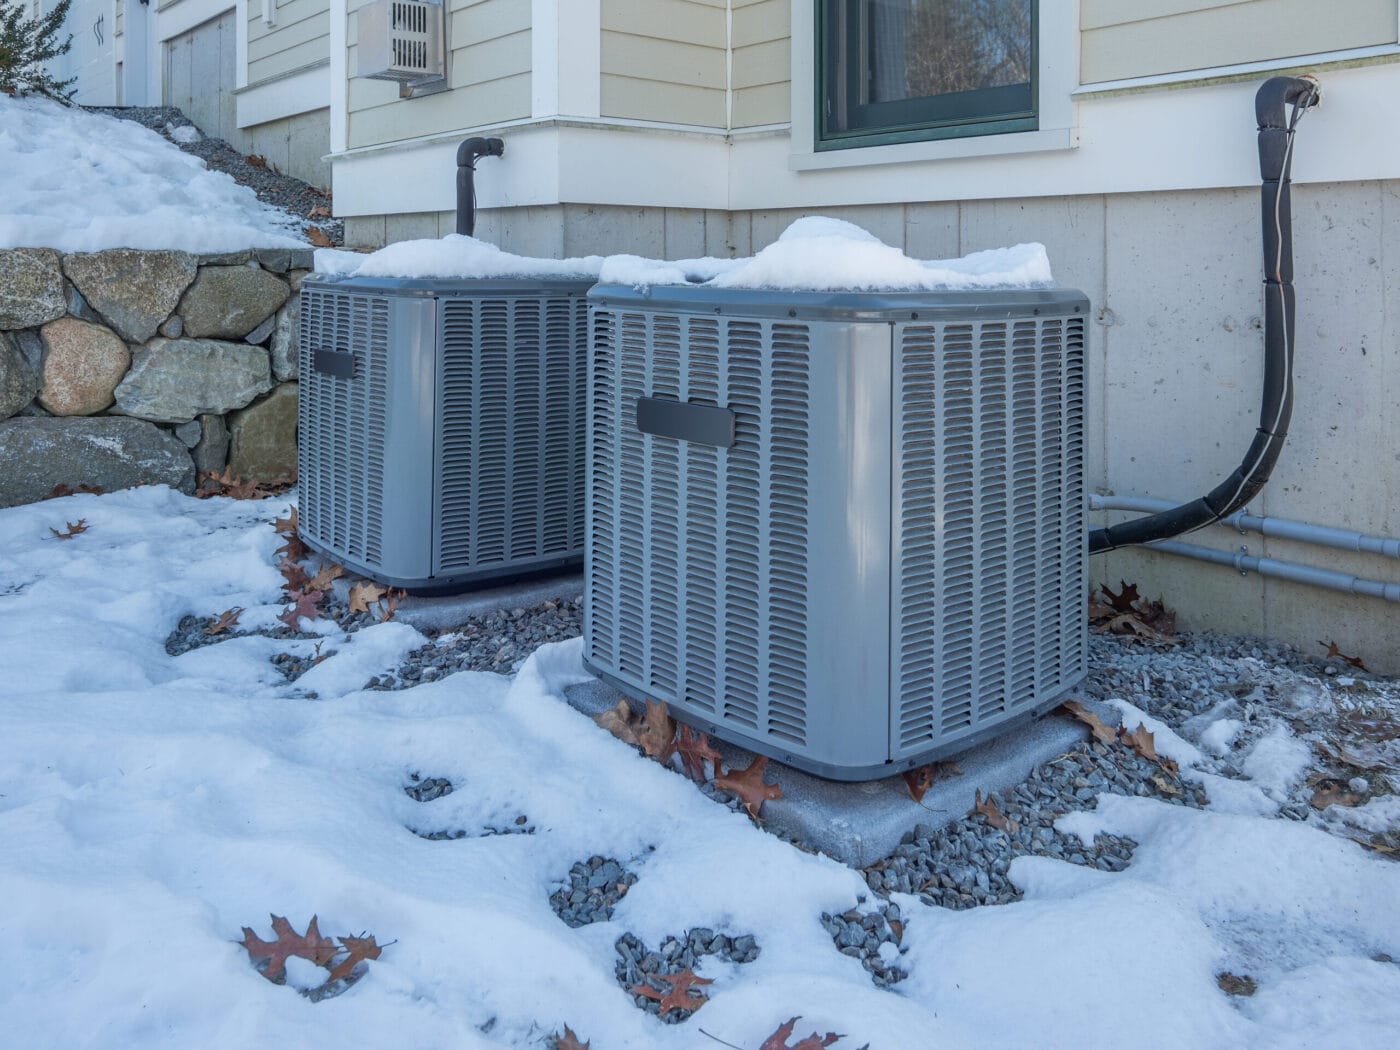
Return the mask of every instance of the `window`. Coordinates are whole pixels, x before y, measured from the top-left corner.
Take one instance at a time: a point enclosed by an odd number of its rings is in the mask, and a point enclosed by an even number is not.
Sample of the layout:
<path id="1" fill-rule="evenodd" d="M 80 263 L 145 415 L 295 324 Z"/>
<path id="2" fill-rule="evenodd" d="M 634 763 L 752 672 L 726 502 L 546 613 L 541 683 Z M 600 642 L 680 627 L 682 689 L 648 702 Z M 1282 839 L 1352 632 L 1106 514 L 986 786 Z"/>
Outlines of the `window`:
<path id="1" fill-rule="evenodd" d="M 818 0 L 816 149 L 821 150 L 1037 130 L 1037 0 Z"/>

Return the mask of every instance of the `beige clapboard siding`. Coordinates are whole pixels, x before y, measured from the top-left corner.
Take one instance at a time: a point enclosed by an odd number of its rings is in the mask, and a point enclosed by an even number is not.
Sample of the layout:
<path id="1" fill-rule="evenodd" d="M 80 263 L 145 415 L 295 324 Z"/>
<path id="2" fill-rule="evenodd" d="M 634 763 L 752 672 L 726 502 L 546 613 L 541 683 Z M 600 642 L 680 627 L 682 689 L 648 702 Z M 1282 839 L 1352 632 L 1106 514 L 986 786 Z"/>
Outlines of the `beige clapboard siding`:
<path id="1" fill-rule="evenodd" d="M 329 0 L 279 0 L 276 10 L 276 24 L 269 26 L 262 20 L 262 4 L 257 0 L 250 0 L 248 7 L 248 84 L 253 85 L 329 59 Z"/>
<path id="2" fill-rule="evenodd" d="M 1087 83 L 1180 72 L 1396 42 L 1399 31 L 1396 0 L 1347 0 L 1340 4 L 1322 4 L 1309 0 L 1083 0 L 1081 8 L 1081 81 Z"/>
<path id="3" fill-rule="evenodd" d="M 727 120 L 727 10 L 725 0 L 601 0 L 601 116 L 723 128 Z"/>
<path id="4" fill-rule="evenodd" d="M 732 127 L 740 128 L 790 121 L 790 93 L 791 65 L 790 42 L 791 0 L 733 0 L 732 17 Z"/>
<path id="5" fill-rule="evenodd" d="M 522 0 L 450 0 L 448 37 L 452 90 L 409 100 L 400 100 L 397 84 L 357 78 L 357 21 L 353 13 L 364 1 L 351 0 L 351 14 L 347 28 L 349 84 L 348 144 L 351 148 L 385 143 L 525 118 L 531 114 L 531 4 Z"/>

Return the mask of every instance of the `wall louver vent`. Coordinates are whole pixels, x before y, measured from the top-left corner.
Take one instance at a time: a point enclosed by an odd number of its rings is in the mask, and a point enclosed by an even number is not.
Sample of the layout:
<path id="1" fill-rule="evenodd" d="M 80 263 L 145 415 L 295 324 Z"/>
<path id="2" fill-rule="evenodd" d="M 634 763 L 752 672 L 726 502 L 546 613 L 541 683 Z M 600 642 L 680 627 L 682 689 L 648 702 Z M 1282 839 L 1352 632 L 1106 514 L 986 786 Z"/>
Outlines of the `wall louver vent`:
<path id="1" fill-rule="evenodd" d="M 357 10 L 357 75 L 363 78 L 389 80 L 409 85 L 419 85 L 442 78 L 445 73 L 444 50 L 444 7 L 438 3 L 426 3 L 419 0 L 376 0 Z"/>
<path id="2" fill-rule="evenodd" d="M 864 780 L 937 759 L 1056 704 L 1086 674 L 1085 559 L 1083 504 L 1085 299 L 1077 292 L 1054 290 L 944 294 L 817 296 L 654 288 L 644 293 L 609 285 L 592 293 L 585 647 L 588 667 L 632 696 L 666 701 L 683 720 L 822 776 Z M 732 446 L 704 438 L 716 411 L 732 413 Z"/>

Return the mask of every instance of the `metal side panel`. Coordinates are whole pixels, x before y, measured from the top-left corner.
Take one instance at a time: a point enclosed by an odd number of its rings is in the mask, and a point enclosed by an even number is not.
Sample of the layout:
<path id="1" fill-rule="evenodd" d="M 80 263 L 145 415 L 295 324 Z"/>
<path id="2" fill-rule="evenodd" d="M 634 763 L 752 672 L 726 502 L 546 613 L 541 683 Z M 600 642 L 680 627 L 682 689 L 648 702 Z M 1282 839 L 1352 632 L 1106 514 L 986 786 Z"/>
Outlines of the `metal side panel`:
<path id="1" fill-rule="evenodd" d="M 889 398 L 889 325 L 818 324 L 629 309 L 594 308 L 589 380 L 589 452 L 585 648 L 589 664 L 634 695 L 664 700 L 685 720 L 793 763 L 819 769 L 884 763 L 887 756 L 888 664 L 879 654 L 888 650 Z M 728 409 L 735 416 L 732 447 L 647 433 L 638 428 L 637 403 L 643 397 Z"/>
<path id="2" fill-rule="evenodd" d="M 1083 499 L 1084 314 L 1048 317 L 1025 310 L 1006 318 L 897 324 L 893 412 L 896 504 L 892 535 L 894 645 L 890 653 L 895 709 L 888 746 L 896 760 L 945 754 L 1049 705 L 1086 672 L 1085 547 Z"/>

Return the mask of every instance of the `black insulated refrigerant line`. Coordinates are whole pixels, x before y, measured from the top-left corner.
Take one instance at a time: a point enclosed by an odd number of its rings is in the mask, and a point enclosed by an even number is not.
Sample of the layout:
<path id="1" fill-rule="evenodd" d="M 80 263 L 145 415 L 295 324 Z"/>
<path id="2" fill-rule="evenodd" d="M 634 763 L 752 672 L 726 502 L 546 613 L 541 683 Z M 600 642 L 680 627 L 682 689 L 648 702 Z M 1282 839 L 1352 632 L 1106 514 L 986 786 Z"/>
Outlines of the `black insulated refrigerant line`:
<path id="1" fill-rule="evenodd" d="M 1242 462 L 1226 480 L 1203 497 L 1171 509 L 1090 532 L 1089 553 L 1094 555 L 1126 546 L 1161 540 L 1212 524 L 1242 509 L 1266 484 L 1286 438 L 1293 402 L 1294 308 L 1290 181 L 1291 161 L 1296 126 L 1304 112 L 1320 100 L 1320 86 L 1312 77 L 1272 77 L 1257 92 L 1258 147 L 1262 180 L 1261 207 L 1265 280 L 1264 345 L 1264 379 L 1259 428 Z"/>
<path id="2" fill-rule="evenodd" d="M 472 236 L 475 228 L 476 204 L 474 177 L 476 160 L 483 156 L 503 156 L 504 144 L 500 138 L 473 137 L 461 143 L 457 153 L 457 201 L 456 234 Z"/>

